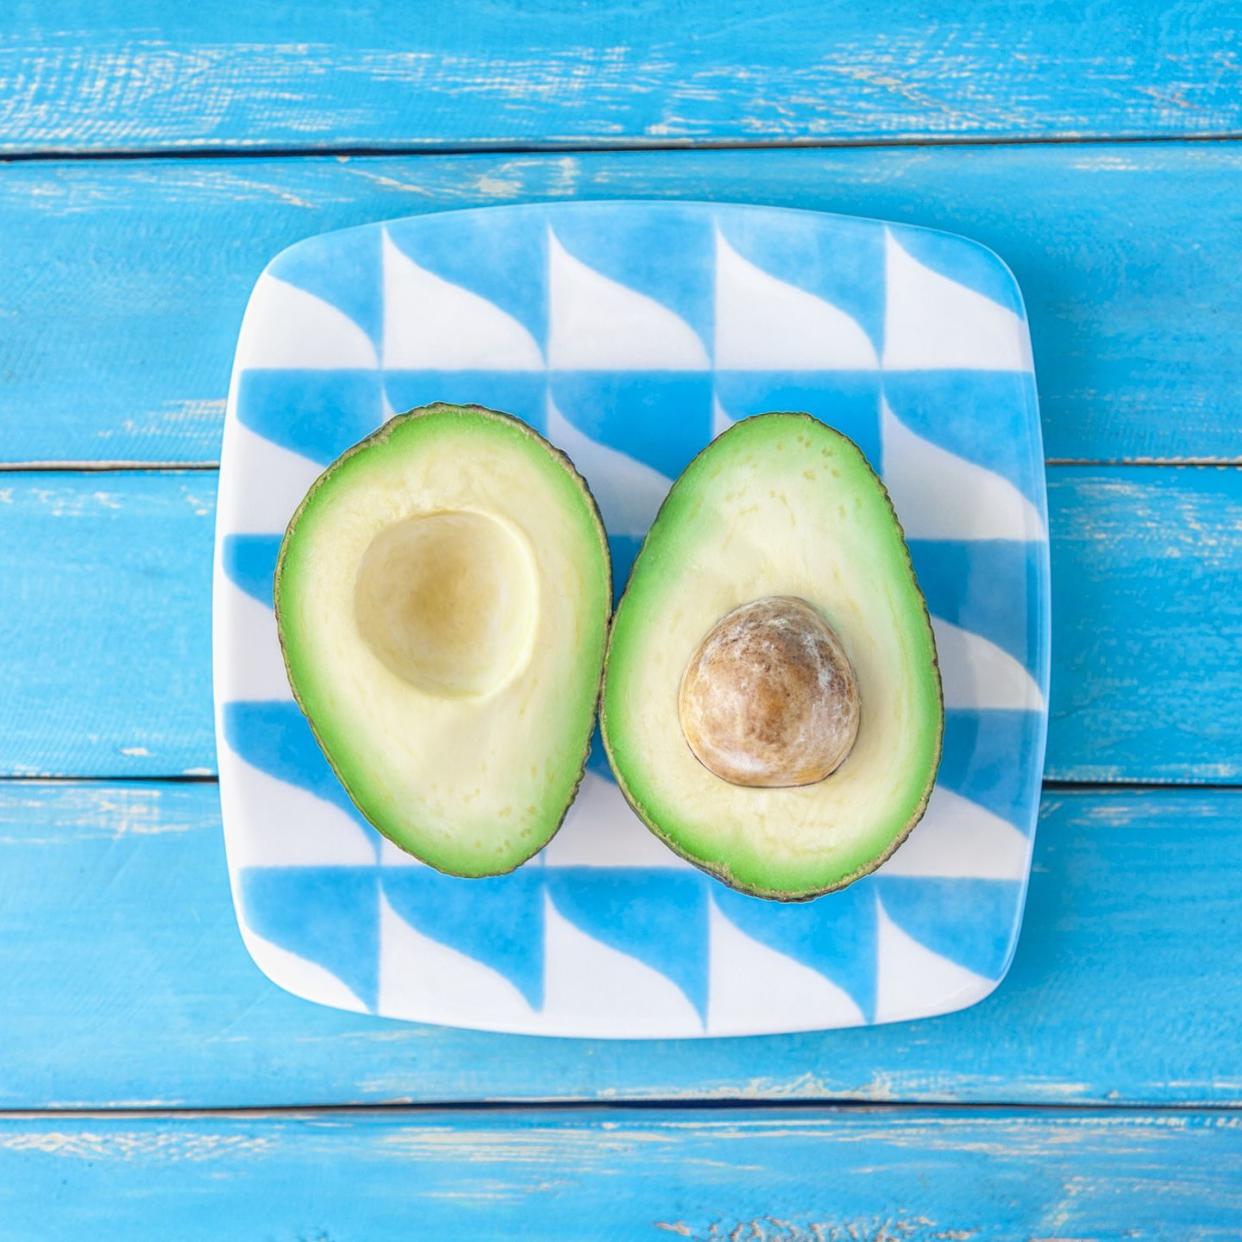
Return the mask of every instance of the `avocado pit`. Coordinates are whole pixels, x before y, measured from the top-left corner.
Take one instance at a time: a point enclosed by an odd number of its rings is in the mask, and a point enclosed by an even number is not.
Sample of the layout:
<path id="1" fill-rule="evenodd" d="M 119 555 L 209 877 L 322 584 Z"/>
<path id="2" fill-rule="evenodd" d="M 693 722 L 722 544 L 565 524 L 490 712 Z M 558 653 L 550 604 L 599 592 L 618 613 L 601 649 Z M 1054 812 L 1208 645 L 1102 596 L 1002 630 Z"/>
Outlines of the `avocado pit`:
<path id="1" fill-rule="evenodd" d="M 764 788 L 809 785 L 823 780 L 846 760 L 858 735 L 861 707 L 856 676 L 839 639 L 821 615 L 804 600 L 789 596 L 769 596 L 740 606 L 723 616 L 701 641 L 684 670 L 678 697 L 679 718 L 684 738 L 697 759 L 716 776 L 735 785 Z"/>

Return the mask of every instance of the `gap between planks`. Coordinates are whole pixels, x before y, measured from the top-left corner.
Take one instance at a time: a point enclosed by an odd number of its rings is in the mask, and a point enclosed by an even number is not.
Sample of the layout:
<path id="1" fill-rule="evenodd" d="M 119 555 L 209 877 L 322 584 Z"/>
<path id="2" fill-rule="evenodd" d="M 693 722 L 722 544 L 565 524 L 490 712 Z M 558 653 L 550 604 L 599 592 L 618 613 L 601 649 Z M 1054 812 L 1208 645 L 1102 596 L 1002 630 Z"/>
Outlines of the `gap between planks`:
<path id="1" fill-rule="evenodd" d="M 520 143 L 490 142 L 432 145 L 332 145 L 291 147 L 276 145 L 232 146 L 193 145 L 140 148 L 89 149 L 51 148 L 34 151 L 0 152 L 0 163 L 272 158 L 342 158 L 493 155 L 580 155 L 615 152 L 681 152 L 693 150 L 733 151 L 799 149 L 811 150 L 1001 146 L 1128 145 L 1240 141 L 1242 132 L 1227 130 L 1178 135 L 1156 134 L 1105 136 L 1069 133 L 1032 136 L 963 136 L 824 138 L 787 138 L 766 140 L 626 139 L 580 143 Z"/>
<path id="2" fill-rule="evenodd" d="M 122 784 L 156 785 L 199 784 L 217 785 L 220 781 L 215 771 L 165 774 L 96 774 L 82 775 L 55 773 L 0 774 L 0 789 L 5 786 L 74 784 L 91 785 Z M 1050 778 L 1042 781 L 1041 788 L 1044 793 L 1078 792 L 1123 793 L 1140 793 L 1164 791 L 1209 792 L 1242 792 L 1242 782 L 1182 782 L 1157 780 L 1077 781 Z"/>
<path id="3" fill-rule="evenodd" d="M 1087 1104 L 1035 1103 L 1001 1100 L 954 1102 L 869 1101 L 827 1096 L 818 1098 L 782 1099 L 711 1098 L 653 1098 L 620 1102 L 547 1098 L 484 1101 L 446 1099 L 441 1101 L 303 1104 L 283 1106 L 243 1105 L 179 1107 L 164 1105 L 78 1108 L 56 1107 L 0 1110 L 0 1123 L 45 1118 L 88 1120 L 162 1119 L 183 1121 L 199 1119 L 289 1120 L 334 1115 L 416 1117 L 445 1112 L 504 1116 L 537 1113 L 592 1116 L 606 1118 L 673 1110 L 709 1114 L 739 1112 L 777 1114 L 815 1113 L 866 1114 L 918 1113 L 923 1114 L 967 1113 L 981 1115 L 1015 1112 L 1062 1117 L 1102 1115 L 1117 1117 L 1158 1114 L 1162 1116 L 1235 1115 L 1242 1113 L 1242 1101 L 1198 1104 L 1146 1104 L 1098 1102 Z"/>
<path id="4" fill-rule="evenodd" d="M 1171 456 L 1160 458 L 1147 457 L 1121 458 L 1045 458 L 1045 467 L 1234 467 L 1242 466 L 1242 456 L 1214 457 Z"/>

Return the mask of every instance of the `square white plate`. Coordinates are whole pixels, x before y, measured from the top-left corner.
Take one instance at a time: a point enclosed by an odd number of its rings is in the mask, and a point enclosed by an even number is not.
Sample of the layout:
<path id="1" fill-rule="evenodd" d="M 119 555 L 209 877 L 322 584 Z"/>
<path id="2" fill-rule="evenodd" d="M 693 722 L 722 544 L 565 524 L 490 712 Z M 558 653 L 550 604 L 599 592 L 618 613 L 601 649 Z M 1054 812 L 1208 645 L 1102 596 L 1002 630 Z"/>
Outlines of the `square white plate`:
<path id="1" fill-rule="evenodd" d="M 847 217 L 738 205 L 619 202 L 505 207 L 409 218 L 311 238 L 278 255 L 260 277 L 245 314 L 229 398 L 221 470 L 214 589 L 215 689 L 221 794 L 234 903 L 249 952 L 274 982 L 313 1001 L 387 1016 L 504 1031 L 621 1037 L 732 1035 L 859 1025 L 945 1013 L 986 997 L 1008 970 L 1023 909 L 1043 761 L 1049 653 L 1048 545 L 1042 448 L 1027 327 L 1020 292 L 1002 261 L 978 244 L 947 234 Z M 730 421 L 771 409 L 810 411 L 853 437 L 883 476 L 901 518 L 934 622 L 946 697 L 945 757 L 926 818 L 877 874 L 806 905 L 780 905 L 739 895 L 679 861 L 642 827 L 620 797 L 597 746 L 568 822 L 541 855 L 509 876 L 474 882 L 443 876 L 392 848 L 351 807 L 292 700 L 279 654 L 272 608 L 272 573 L 284 525 L 321 468 L 393 413 L 436 400 L 482 404 L 520 415 L 568 452 L 593 488 L 608 526 L 618 591 L 670 480 Z"/>

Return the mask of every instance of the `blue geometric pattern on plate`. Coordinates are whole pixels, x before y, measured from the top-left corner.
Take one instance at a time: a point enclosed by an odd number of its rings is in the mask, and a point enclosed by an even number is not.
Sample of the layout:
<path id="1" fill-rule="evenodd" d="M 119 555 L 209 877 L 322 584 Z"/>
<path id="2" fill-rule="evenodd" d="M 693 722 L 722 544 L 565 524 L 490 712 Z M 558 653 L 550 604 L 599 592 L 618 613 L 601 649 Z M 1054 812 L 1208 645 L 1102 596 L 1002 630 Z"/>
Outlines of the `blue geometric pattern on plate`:
<path id="1" fill-rule="evenodd" d="M 1020 895 L 1018 883 L 987 879 L 937 879 L 879 876 L 872 882 L 887 914 L 896 924 L 933 951 L 983 977 L 995 978 L 1005 967 L 1015 929 L 1005 917 Z"/>
<path id="2" fill-rule="evenodd" d="M 240 890 L 249 928 L 266 940 L 316 962 L 339 978 L 367 1008 L 374 1008 L 378 990 L 379 946 L 379 874 L 376 868 L 336 867 L 274 867 L 243 868 L 240 877 Z"/>
<path id="3" fill-rule="evenodd" d="M 263 437 L 325 466 L 339 454 L 343 436 L 346 446 L 374 430 L 381 393 L 381 378 L 374 372 L 341 370 L 327 373 L 313 369 L 297 370 L 274 369 L 245 371 L 240 378 L 236 409 L 241 423 Z"/>
<path id="4" fill-rule="evenodd" d="M 1026 603 L 1037 594 L 1043 556 L 1040 544 L 1009 540 L 921 541 L 909 540 L 911 558 L 928 607 L 932 614 L 979 635 L 1002 648 L 1035 676 L 1039 651 L 1038 616 Z"/>
<path id="5" fill-rule="evenodd" d="M 257 601 L 267 606 L 273 606 L 274 574 L 282 538 L 276 534 L 235 534 L 226 536 L 222 539 L 222 557 L 224 572 L 231 581 Z"/>
<path id="6" fill-rule="evenodd" d="M 542 373 L 515 371 L 460 370 L 456 371 L 413 370 L 387 372 L 383 377 L 384 395 L 388 405 L 395 413 L 440 401 L 458 404 L 477 404 L 511 413 L 542 432 L 546 425 L 547 381 Z"/>
<path id="7" fill-rule="evenodd" d="M 556 410 L 585 436 L 639 460 L 670 479 L 680 474 L 711 436 L 713 384 L 710 374 L 663 372 L 577 371 L 554 373 L 549 384 L 549 400 Z"/>
<path id="8" fill-rule="evenodd" d="M 872 883 L 866 879 L 836 893 L 828 894 L 814 903 L 777 905 L 737 892 L 721 891 L 714 897 L 721 912 L 748 936 L 812 968 L 840 986 L 853 1000 L 868 1021 L 874 1015 L 876 986 L 877 908 Z"/>
<path id="9" fill-rule="evenodd" d="M 1017 284 L 997 256 L 961 237 L 868 220 L 755 207 L 690 203 L 564 203 L 421 216 L 313 238 L 277 255 L 257 283 L 239 339 L 222 456 L 216 564 L 215 669 L 222 808 L 240 923 L 250 951 L 269 976 L 302 996 L 397 1017 L 548 1034 L 651 1036 L 760 1033 L 912 1018 L 956 1009 L 986 996 L 1008 969 L 1024 903 L 1045 741 L 1048 656 L 1048 545 L 1042 450 L 1026 320 Z M 271 580 L 282 529 L 319 469 L 394 412 L 436 400 L 487 404 L 519 415 L 567 451 L 593 488 L 608 530 L 618 594 L 667 487 L 694 454 L 735 420 L 769 409 L 803 409 L 854 437 L 890 488 L 933 619 L 947 703 L 942 771 L 923 822 L 879 872 L 842 892 L 793 907 L 746 898 L 687 866 L 645 831 L 621 800 L 596 739 L 578 799 L 554 842 L 513 875 L 472 882 L 439 875 L 384 842 L 353 808 L 291 698 L 275 638 Z"/>
<path id="10" fill-rule="evenodd" d="M 875 371 L 852 372 L 848 371 L 818 372 L 802 370 L 785 372 L 761 371 L 719 372 L 714 380 L 718 414 L 731 421 L 772 410 L 800 411 L 812 414 L 850 437 L 861 450 L 875 470 L 881 467 L 881 376 Z"/>
<path id="11" fill-rule="evenodd" d="M 672 981 L 700 1014 L 705 1014 L 708 990 L 704 946 L 708 936 L 708 877 L 695 871 L 665 868 L 546 867 L 549 894 L 558 911 L 590 936 L 640 960 Z"/>
<path id="12" fill-rule="evenodd" d="M 364 821 L 333 772 L 317 742 L 305 717 L 293 702 L 247 701 L 232 700 L 225 704 L 221 719 L 223 737 L 232 751 L 258 770 L 303 789 L 337 806 L 360 823 Z"/>
<path id="13" fill-rule="evenodd" d="M 545 868 L 524 867 L 512 875 L 469 881 L 420 866 L 391 866 L 383 869 L 382 892 L 396 914 L 417 930 L 485 964 L 506 977 L 536 1009 L 542 1002 Z"/>

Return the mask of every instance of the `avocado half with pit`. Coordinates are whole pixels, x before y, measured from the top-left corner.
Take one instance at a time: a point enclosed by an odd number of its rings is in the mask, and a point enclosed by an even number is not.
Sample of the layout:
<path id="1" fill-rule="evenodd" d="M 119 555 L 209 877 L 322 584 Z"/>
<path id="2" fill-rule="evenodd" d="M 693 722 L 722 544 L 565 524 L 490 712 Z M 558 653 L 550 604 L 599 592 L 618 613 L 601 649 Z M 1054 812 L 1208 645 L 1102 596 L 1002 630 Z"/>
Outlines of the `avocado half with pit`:
<path id="1" fill-rule="evenodd" d="M 620 787 L 642 820 L 675 851 L 737 889 L 767 898 L 801 901 L 844 886 L 878 867 L 923 816 L 942 752 L 943 706 L 933 633 L 899 524 L 884 487 L 852 441 L 806 414 L 773 413 L 738 422 L 702 451 L 672 488 L 645 540 L 613 621 L 600 718 L 604 742 Z"/>
<path id="2" fill-rule="evenodd" d="M 512 417 L 478 407 L 439 404 L 395 417 L 328 467 L 295 513 L 283 540 L 274 583 L 278 629 L 291 687 L 333 769 L 363 815 L 398 846 L 442 871 L 471 878 L 505 873 L 533 855 L 556 833 L 581 779 L 593 729 L 611 599 L 609 551 L 595 502 L 571 463 L 532 429 Z"/>

